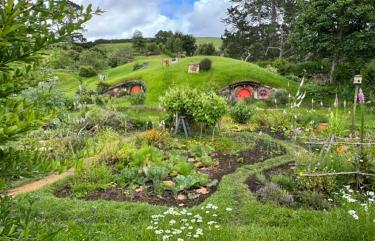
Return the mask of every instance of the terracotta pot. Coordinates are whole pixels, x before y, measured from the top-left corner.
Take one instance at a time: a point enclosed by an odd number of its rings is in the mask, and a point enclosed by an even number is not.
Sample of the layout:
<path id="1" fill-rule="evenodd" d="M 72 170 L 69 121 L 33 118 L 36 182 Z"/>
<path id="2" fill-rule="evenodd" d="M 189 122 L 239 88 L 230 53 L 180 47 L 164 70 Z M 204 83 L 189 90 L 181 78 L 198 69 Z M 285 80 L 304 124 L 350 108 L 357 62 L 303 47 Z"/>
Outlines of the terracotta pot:
<path id="1" fill-rule="evenodd" d="M 324 131 L 324 130 L 328 129 L 329 126 L 328 123 L 320 123 L 319 125 L 319 129 L 320 131 Z"/>

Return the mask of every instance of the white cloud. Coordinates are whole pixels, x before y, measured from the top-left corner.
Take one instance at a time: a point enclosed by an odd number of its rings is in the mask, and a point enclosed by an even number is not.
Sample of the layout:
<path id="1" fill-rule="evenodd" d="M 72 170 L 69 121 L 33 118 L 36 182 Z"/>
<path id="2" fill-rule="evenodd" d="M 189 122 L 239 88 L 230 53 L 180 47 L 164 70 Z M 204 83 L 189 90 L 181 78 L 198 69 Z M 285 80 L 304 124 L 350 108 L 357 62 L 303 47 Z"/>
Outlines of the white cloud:
<path id="1" fill-rule="evenodd" d="M 98 6 L 106 12 L 101 15 L 94 17 L 86 26 L 87 31 L 83 34 L 90 40 L 101 38 L 109 39 L 124 38 L 130 38 L 133 34 L 135 30 L 139 30 L 143 32 L 144 36 L 149 37 L 153 37 L 158 30 L 166 30 L 179 31 L 197 36 L 220 36 L 224 31 L 224 25 L 220 20 L 225 17 L 226 10 L 229 4 L 226 0 L 197 0 L 194 4 L 188 11 L 184 8 L 178 15 L 173 18 L 161 14 L 163 0 L 75 0 L 75 2 L 86 5 L 91 3 L 96 7 Z"/>
<path id="2" fill-rule="evenodd" d="M 225 26 L 222 22 L 226 15 L 226 11 L 230 4 L 227 0 L 199 0 L 194 3 L 194 7 L 193 11 L 186 16 L 186 20 L 190 25 L 189 32 L 197 36 L 221 36 L 224 32 Z"/>

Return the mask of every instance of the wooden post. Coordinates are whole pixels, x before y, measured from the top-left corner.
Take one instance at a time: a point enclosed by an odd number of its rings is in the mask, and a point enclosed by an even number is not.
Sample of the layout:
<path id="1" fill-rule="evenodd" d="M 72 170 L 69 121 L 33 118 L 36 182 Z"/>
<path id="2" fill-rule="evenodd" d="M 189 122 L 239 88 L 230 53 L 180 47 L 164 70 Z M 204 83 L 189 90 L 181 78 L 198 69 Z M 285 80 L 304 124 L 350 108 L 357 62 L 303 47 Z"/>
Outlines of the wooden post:
<path id="1" fill-rule="evenodd" d="M 354 102 L 353 106 L 352 119 L 352 130 L 354 133 L 355 129 L 355 119 L 356 113 L 357 99 L 359 88 L 359 86 L 357 85 L 355 85 L 355 89 Z"/>

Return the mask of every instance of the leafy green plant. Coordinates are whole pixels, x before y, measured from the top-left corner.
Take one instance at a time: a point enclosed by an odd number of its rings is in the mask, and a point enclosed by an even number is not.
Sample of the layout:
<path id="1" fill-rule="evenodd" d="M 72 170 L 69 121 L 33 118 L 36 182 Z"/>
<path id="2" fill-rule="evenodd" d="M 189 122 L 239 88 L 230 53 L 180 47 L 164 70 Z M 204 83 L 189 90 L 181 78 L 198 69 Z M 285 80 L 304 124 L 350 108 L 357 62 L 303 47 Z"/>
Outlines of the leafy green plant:
<path id="1" fill-rule="evenodd" d="M 146 95 L 145 93 L 141 93 L 137 94 L 134 94 L 129 96 L 128 98 L 131 104 L 134 105 L 141 105 L 145 103 Z"/>
<path id="2" fill-rule="evenodd" d="M 55 228 L 54 231 L 49 231 L 51 224 L 43 222 L 43 220 L 33 218 L 36 214 L 33 210 L 35 199 L 29 197 L 25 198 L 26 204 L 22 204 L 19 202 L 9 197 L 5 196 L 0 196 L 0 240 L 52 240 L 57 235 L 60 230 Z"/>
<path id="3" fill-rule="evenodd" d="M 176 163 L 175 168 L 178 174 L 180 174 L 186 176 L 190 175 L 192 172 L 194 167 L 193 164 L 189 163 L 185 161 L 180 161 Z"/>
<path id="4" fill-rule="evenodd" d="M 273 175 L 271 178 L 271 180 L 272 182 L 289 191 L 291 191 L 295 189 L 296 185 L 295 181 L 294 181 L 293 177 L 284 175 Z"/>
<path id="5" fill-rule="evenodd" d="M 97 75 L 97 73 L 95 69 L 91 66 L 81 66 L 79 69 L 79 76 L 84 77 L 92 77 Z"/>
<path id="6" fill-rule="evenodd" d="M 212 61 L 210 59 L 206 58 L 202 60 L 199 64 L 200 70 L 203 71 L 208 71 L 210 70 L 212 65 Z"/>
<path id="7" fill-rule="evenodd" d="M 231 117 L 236 123 L 245 124 L 249 121 L 251 117 L 254 113 L 254 109 L 252 108 L 253 107 L 245 104 L 247 103 L 239 102 L 235 104 L 235 106 L 230 109 L 230 115 Z"/>
<path id="8" fill-rule="evenodd" d="M 202 92 L 195 89 L 183 89 L 177 88 L 168 90 L 166 94 L 162 97 L 160 99 L 162 105 L 170 116 L 171 117 L 177 113 L 180 116 L 185 116 L 188 120 L 192 120 L 198 123 L 201 123 L 206 126 L 211 127 L 215 126 L 216 124 L 226 112 L 226 101 L 221 97 L 211 92 Z"/>
<path id="9" fill-rule="evenodd" d="M 298 193 L 297 198 L 300 203 L 302 203 L 303 206 L 307 208 L 310 208 L 318 210 L 327 210 L 331 208 L 331 204 L 327 201 L 327 198 L 323 194 L 316 191 L 303 191 Z"/>

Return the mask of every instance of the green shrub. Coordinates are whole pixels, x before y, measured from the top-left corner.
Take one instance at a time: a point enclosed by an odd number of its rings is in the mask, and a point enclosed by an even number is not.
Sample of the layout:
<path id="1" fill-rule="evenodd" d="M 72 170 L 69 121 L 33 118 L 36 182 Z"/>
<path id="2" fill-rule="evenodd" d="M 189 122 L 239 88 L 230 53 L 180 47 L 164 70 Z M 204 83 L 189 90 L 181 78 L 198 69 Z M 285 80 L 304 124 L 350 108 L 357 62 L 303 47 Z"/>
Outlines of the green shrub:
<path id="1" fill-rule="evenodd" d="M 92 77 L 97 75 L 97 73 L 95 69 L 91 66 L 81 66 L 79 69 L 79 76 L 84 77 Z"/>
<path id="2" fill-rule="evenodd" d="M 227 104 L 225 100 L 221 97 L 212 92 L 207 92 L 199 91 L 195 89 L 184 89 L 177 88 L 168 90 L 164 96 L 160 98 L 161 104 L 166 110 L 166 111 L 171 119 L 177 112 L 181 116 L 185 116 L 189 120 L 191 120 L 197 123 L 201 123 L 208 127 L 213 127 L 221 118 L 225 113 Z"/>
<path id="3" fill-rule="evenodd" d="M 293 178 L 289 176 L 281 175 L 273 175 L 271 179 L 272 182 L 289 191 L 291 191 L 293 190 L 295 186 L 295 182 Z"/>
<path id="4" fill-rule="evenodd" d="M 74 175 L 74 179 L 73 179 L 76 183 L 77 184 L 81 183 L 98 184 L 108 184 L 112 182 L 113 180 L 112 170 L 106 165 L 104 164 L 94 164 L 87 167 L 82 170 L 80 170 Z"/>
<path id="5" fill-rule="evenodd" d="M 329 203 L 324 195 L 318 192 L 314 191 L 305 191 L 298 193 L 297 198 L 298 200 L 304 207 L 319 210 L 326 210 L 330 208 L 331 206 L 331 204 Z"/>
<path id="6" fill-rule="evenodd" d="M 141 105 L 145 103 L 146 96 L 145 93 L 141 93 L 137 94 L 134 94 L 128 97 L 129 100 L 132 105 Z"/>
<path id="7" fill-rule="evenodd" d="M 56 235 L 61 231 L 58 225 L 46 222 L 44 218 L 35 218 L 42 214 L 40 214 L 35 211 L 36 209 L 34 206 L 35 198 L 26 197 L 19 200 L 19 198 L 15 199 L 7 196 L 0 195 L 0 240 L 8 241 L 9 240 L 54 240 Z"/>
<path id="8" fill-rule="evenodd" d="M 302 177 L 299 179 L 299 183 L 302 187 L 302 189 L 320 192 L 330 193 L 336 190 L 337 188 L 337 184 L 336 177 L 332 176 L 321 176 L 319 177 Z"/>
<path id="9" fill-rule="evenodd" d="M 108 83 L 103 81 L 99 81 L 99 83 L 97 85 L 97 89 L 98 93 L 102 94 L 106 92 L 104 91 L 107 91 L 111 86 L 112 85 Z"/>
<path id="10" fill-rule="evenodd" d="M 251 106 L 247 105 L 243 102 L 239 102 L 235 104 L 235 106 L 230 109 L 230 115 L 231 117 L 236 123 L 245 124 L 249 121 L 251 117 L 254 113 L 254 109 Z"/>
<path id="11" fill-rule="evenodd" d="M 134 71 L 144 68 L 144 64 L 137 63 L 133 65 L 133 71 Z"/>
<path id="12" fill-rule="evenodd" d="M 270 202 L 276 204 L 289 207 L 294 207 L 297 205 L 296 204 L 292 195 L 290 195 L 287 191 L 283 190 L 278 186 L 276 184 L 270 183 L 260 189 L 256 192 L 256 196 L 258 200 L 264 203 Z"/>
<path id="13" fill-rule="evenodd" d="M 204 59 L 199 63 L 200 71 L 209 71 L 211 69 L 212 65 L 212 61 L 210 59 L 206 58 Z"/>
<path id="14" fill-rule="evenodd" d="M 199 46 L 197 51 L 199 55 L 214 55 L 216 54 L 216 50 L 214 45 L 212 44 L 214 43 L 206 43 L 199 45 Z"/>
<path id="15" fill-rule="evenodd" d="M 278 104 L 282 106 L 286 106 L 288 104 L 289 100 L 289 92 L 287 90 L 283 89 L 280 89 L 276 90 L 273 96 L 277 101 Z"/>
<path id="16" fill-rule="evenodd" d="M 104 52 L 97 48 L 93 48 L 89 50 L 84 50 L 80 55 L 79 57 L 80 65 L 85 66 L 90 66 L 97 71 L 104 69 L 108 67 L 108 61 Z"/>

